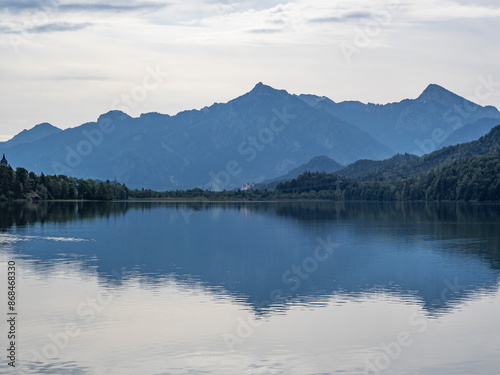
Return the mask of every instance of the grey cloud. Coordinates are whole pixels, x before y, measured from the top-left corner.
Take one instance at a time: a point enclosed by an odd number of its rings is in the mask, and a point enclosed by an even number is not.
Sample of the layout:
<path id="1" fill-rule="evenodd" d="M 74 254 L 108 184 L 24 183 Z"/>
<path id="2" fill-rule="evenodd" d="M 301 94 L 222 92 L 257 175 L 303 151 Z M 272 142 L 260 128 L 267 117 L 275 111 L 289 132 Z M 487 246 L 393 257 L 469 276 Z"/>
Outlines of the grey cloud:
<path id="1" fill-rule="evenodd" d="M 0 25 L 0 34 L 8 34 L 13 33 L 13 30 L 9 27 Z"/>
<path id="2" fill-rule="evenodd" d="M 21 34 L 19 33 L 34 34 L 45 33 L 56 32 L 77 31 L 88 27 L 94 25 L 91 23 L 73 23 L 75 24 L 67 23 L 50 23 L 42 25 L 36 26 L 20 30 L 21 29 L 16 29 L 5 26 L 0 26 L 0 34 Z"/>
<path id="3" fill-rule="evenodd" d="M 278 33 L 282 31 L 283 30 L 277 29 L 271 29 L 263 28 L 261 29 L 252 29 L 247 31 L 250 33 L 265 34 L 269 34 Z"/>
<path id="4" fill-rule="evenodd" d="M 232 5 L 237 4 L 240 2 L 229 0 L 205 0 L 204 2 L 208 4 L 223 4 Z"/>
<path id="5" fill-rule="evenodd" d="M 0 10 L 7 10 L 13 12 L 33 11 L 50 9 L 54 11 L 58 10 L 63 11 L 85 11 L 89 12 L 124 11 L 153 10 L 160 9 L 166 7 L 169 3 L 158 3 L 145 1 L 123 2 L 109 2 L 105 3 L 89 2 L 78 3 L 70 2 L 64 2 L 56 0 L 50 0 L 46 1 L 42 0 L 20 0 L 16 1 L 8 0 L 0 0 Z"/>
<path id="6" fill-rule="evenodd" d="M 17 1 L 5 0 L 0 0 L 0 10 L 6 10 L 13 13 L 27 12 L 40 11 L 44 10 L 44 11 L 57 9 L 59 5 L 59 1 L 55 0 L 49 0 L 45 1 L 41 0 L 21 0 Z"/>
<path id="7" fill-rule="evenodd" d="M 156 10 L 161 9 L 167 6 L 169 4 L 165 3 L 161 4 L 159 3 L 143 2 L 128 4 L 92 3 L 74 3 L 62 4 L 58 7 L 62 10 L 75 11 L 126 11 L 149 10 Z"/>
<path id="8" fill-rule="evenodd" d="M 285 21 L 281 19 L 278 19 L 274 20 L 269 20 L 270 23 L 278 25 L 281 25 L 285 23 Z"/>
<path id="9" fill-rule="evenodd" d="M 92 25 L 92 23 L 78 23 L 74 24 L 68 23 L 51 23 L 42 25 L 30 28 L 25 31 L 31 33 L 47 33 L 54 32 L 75 31 L 80 30 L 88 27 Z"/>
<path id="10" fill-rule="evenodd" d="M 100 81 L 107 80 L 110 78 L 105 76 L 91 75 L 62 75 L 60 76 L 45 77 L 41 79 L 43 80 L 56 81 Z"/>
<path id="11" fill-rule="evenodd" d="M 369 11 L 351 11 L 353 12 L 348 12 L 343 14 L 339 16 L 335 16 L 316 18 L 310 20 L 309 22 L 318 23 L 342 22 L 344 21 L 371 18 L 373 15 L 373 13 Z"/>
<path id="12" fill-rule="evenodd" d="M 5 9 L 11 11 L 15 11 L 30 10 L 42 8 L 41 2 L 32 0 L 26 0 L 10 1 L 0 0 L 0 9 Z"/>

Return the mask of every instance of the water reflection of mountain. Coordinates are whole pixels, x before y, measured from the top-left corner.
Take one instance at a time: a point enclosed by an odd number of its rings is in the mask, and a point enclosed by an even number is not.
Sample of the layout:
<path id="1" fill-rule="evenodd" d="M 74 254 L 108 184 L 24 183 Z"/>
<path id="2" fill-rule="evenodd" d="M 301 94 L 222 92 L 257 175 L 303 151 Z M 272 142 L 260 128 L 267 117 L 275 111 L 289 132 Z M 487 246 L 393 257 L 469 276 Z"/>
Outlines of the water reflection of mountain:
<path id="1" fill-rule="evenodd" d="M 31 257 L 35 265 L 42 267 L 61 261 L 61 254 L 68 254 L 66 259 L 84 259 L 107 282 L 116 282 L 120 278 L 139 277 L 149 284 L 171 276 L 182 282 L 197 280 L 209 288 L 224 289 L 258 309 L 278 309 L 292 302 L 307 303 L 320 301 L 333 295 L 349 298 L 357 298 L 368 293 L 384 291 L 415 301 L 419 300 L 432 313 L 445 310 L 476 294 L 497 289 L 500 264 L 499 244 L 500 206 L 464 204 L 431 204 L 281 203 L 116 203 L 53 203 L 32 207 L 21 204 L 0 206 L 0 227 L 10 234 L 20 236 L 63 236 L 88 239 L 93 242 L 36 241 L 16 243 L 14 250 Z M 313 262 L 314 251 L 319 245 L 318 238 L 326 240 L 340 244 L 325 260 Z M 271 303 L 273 297 L 282 297 Z"/>

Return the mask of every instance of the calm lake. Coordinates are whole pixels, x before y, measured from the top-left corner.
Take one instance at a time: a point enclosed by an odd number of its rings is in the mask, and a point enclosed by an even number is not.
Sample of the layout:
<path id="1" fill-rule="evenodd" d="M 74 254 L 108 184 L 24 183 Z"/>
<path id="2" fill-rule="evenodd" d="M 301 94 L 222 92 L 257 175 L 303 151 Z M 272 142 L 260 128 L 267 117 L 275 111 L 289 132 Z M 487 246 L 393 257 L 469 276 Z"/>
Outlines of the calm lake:
<path id="1" fill-rule="evenodd" d="M 500 374 L 500 205 L 440 203 L 391 204 L 373 203 L 178 203 L 163 202 L 87 203 L 2 204 L 0 210 L 1 351 L 0 374 L 310 374 Z M 7 262 L 16 262 L 17 335 L 16 370 L 7 365 Z"/>

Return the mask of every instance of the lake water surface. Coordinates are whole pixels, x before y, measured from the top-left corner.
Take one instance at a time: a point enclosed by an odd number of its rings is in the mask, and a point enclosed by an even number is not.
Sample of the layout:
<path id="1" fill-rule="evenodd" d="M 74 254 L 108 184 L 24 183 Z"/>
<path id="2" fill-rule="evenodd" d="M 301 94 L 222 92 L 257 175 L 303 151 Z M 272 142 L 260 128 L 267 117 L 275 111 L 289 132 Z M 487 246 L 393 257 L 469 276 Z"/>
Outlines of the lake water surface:
<path id="1" fill-rule="evenodd" d="M 5 204 L 0 207 L 0 305 L 1 321 L 7 321 L 7 263 L 15 260 L 17 271 L 17 342 L 16 369 L 9 368 L 5 354 L 0 360 L 0 374 L 363 374 L 500 374 L 500 206 L 472 204 L 290 203 L 174 203 L 164 202 L 91 203 Z M 7 350 L 7 326 L 1 323 L 0 346 L 2 354 Z"/>

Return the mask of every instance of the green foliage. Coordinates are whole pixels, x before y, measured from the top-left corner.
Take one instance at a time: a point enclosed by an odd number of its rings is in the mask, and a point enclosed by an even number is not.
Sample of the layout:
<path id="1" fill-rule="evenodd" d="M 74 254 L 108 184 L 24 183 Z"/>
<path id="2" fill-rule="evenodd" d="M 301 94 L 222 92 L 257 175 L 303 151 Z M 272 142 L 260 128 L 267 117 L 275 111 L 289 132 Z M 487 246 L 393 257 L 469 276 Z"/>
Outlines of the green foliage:
<path id="1" fill-rule="evenodd" d="M 338 173 L 345 177 L 362 181 L 407 178 L 421 174 L 446 165 L 450 165 L 456 162 L 460 162 L 472 157 L 485 155 L 500 148 L 500 125 L 495 127 L 487 134 L 475 141 L 446 147 L 420 157 L 408 154 L 401 155 L 399 154 L 389 159 L 380 161 L 366 160 L 360 160 L 346 167 Z"/>
<path id="2" fill-rule="evenodd" d="M 95 200 L 110 200 L 117 199 L 124 200 L 129 198 L 129 191 L 126 186 L 115 182 L 108 181 L 104 182 L 88 179 L 79 179 L 62 175 L 57 175 L 51 176 L 42 174 L 38 176 L 33 172 L 28 172 L 25 168 L 19 167 L 14 171 L 11 167 L 0 166 L 0 200 L 7 200 L 27 199 L 33 195 L 37 195 L 43 200 L 72 200 L 76 199 Z"/>
<path id="3" fill-rule="evenodd" d="M 382 177 L 386 178 L 391 177 L 399 177 L 401 172 L 405 170 L 409 165 L 412 169 L 419 163 L 421 158 L 411 154 L 398 154 L 388 159 L 380 161 L 370 160 L 359 160 L 341 170 L 338 173 L 345 177 L 360 180 L 373 180 Z"/>
<path id="4" fill-rule="evenodd" d="M 325 190 L 333 193 L 326 199 L 358 200 L 365 201 L 411 201 L 419 200 L 440 201 L 444 200 L 483 201 L 500 201 L 500 149 L 483 155 L 471 157 L 460 161 L 455 161 L 432 169 L 426 172 L 421 172 L 408 178 L 395 178 L 360 181 L 346 179 L 339 176 L 322 173 L 306 173 L 293 180 L 281 183 L 277 186 L 277 190 L 283 193 L 298 193 L 311 190 L 320 193 L 315 197 L 322 199 L 326 196 Z"/>

